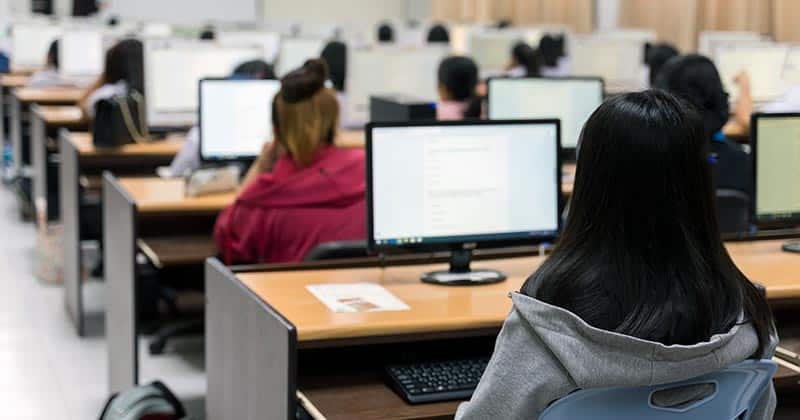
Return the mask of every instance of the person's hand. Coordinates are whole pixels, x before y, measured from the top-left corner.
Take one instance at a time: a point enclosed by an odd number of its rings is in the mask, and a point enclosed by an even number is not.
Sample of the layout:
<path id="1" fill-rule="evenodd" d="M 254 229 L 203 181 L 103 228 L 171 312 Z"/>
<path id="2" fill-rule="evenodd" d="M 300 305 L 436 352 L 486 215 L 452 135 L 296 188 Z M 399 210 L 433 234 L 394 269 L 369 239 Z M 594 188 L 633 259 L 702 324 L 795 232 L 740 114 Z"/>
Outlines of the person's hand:
<path id="1" fill-rule="evenodd" d="M 741 90 L 746 90 L 749 92 L 751 84 L 750 76 L 746 71 L 742 71 L 736 75 L 734 79 L 735 82 L 740 89 Z"/>
<path id="2" fill-rule="evenodd" d="M 255 165 L 259 173 L 271 172 L 275 164 L 282 154 L 282 147 L 275 141 L 271 141 L 264 144 L 258 157 L 255 163 Z"/>

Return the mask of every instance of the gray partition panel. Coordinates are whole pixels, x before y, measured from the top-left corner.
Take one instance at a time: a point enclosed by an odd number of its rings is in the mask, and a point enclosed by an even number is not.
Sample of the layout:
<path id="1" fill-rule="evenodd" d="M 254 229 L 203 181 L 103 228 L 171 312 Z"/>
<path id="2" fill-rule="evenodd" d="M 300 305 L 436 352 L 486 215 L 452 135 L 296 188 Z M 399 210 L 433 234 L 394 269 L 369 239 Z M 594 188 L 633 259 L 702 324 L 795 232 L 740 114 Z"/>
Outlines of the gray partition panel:
<path id="1" fill-rule="evenodd" d="M 11 104 L 10 102 L 10 134 L 12 143 L 13 157 L 13 172 L 15 175 L 19 175 L 23 167 L 22 123 L 21 118 L 22 118 L 21 105 L 15 95 L 10 95 Z"/>
<path id="2" fill-rule="evenodd" d="M 205 342 L 207 382 L 206 417 L 210 419 L 273 420 L 294 419 L 296 406 L 296 330 L 293 325 L 256 296 L 238 280 L 232 272 L 216 259 L 209 259 L 206 264 L 206 327 Z"/>
<path id="3" fill-rule="evenodd" d="M 135 241 L 136 235 L 135 204 L 111 173 L 105 172 L 103 176 L 103 248 L 106 289 L 106 336 L 108 355 L 109 377 L 109 391 L 113 393 L 128 389 L 138 383 L 138 350 L 136 330 L 136 248 Z"/>
<path id="4" fill-rule="evenodd" d="M 6 108 L 6 104 L 7 96 L 4 89 L 0 87 L 0 144 L 4 145 L 6 140 L 5 135 L 5 126 Z"/>
<path id="5" fill-rule="evenodd" d="M 38 112 L 39 106 L 35 105 L 31 107 L 31 140 L 30 144 L 31 150 L 31 157 L 33 169 L 33 184 L 32 188 L 33 192 L 33 203 L 38 212 L 44 211 L 45 216 L 47 213 L 46 203 L 47 195 L 47 177 L 46 172 L 47 164 L 46 133 L 45 122 Z"/>
<path id="6" fill-rule="evenodd" d="M 79 182 L 80 166 L 78 152 L 68 139 L 70 133 L 63 131 L 59 138 L 61 163 L 59 168 L 60 198 L 62 229 L 63 268 L 65 299 L 65 304 L 68 312 L 76 326 L 79 335 L 84 335 L 84 318 L 82 296 L 82 277 L 80 231 L 80 195 Z"/>

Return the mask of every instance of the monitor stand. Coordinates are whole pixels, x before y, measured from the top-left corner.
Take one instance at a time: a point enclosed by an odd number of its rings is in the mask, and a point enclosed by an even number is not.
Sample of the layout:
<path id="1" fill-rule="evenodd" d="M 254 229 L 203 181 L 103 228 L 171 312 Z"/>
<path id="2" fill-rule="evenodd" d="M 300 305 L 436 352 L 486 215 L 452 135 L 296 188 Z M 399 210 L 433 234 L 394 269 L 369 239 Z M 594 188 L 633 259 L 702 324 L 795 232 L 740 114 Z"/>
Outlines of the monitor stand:
<path id="1" fill-rule="evenodd" d="M 506 279 L 506 275 L 501 272 L 493 270 L 471 270 L 470 265 L 473 253 L 469 250 L 454 250 L 451 255 L 449 271 L 432 272 L 423 274 L 421 280 L 426 283 L 455 286 L 468 285 L 476 285 L 489 284 L 501 282 Z"/>
<path id="2" fill-rule="evenodd" d="M 783 251 L 787 252 L 796 253 L 800 253 L 800 241 L 796 240 L 794 241 L 790 241 L 786 243 L 782 246 Z"/>

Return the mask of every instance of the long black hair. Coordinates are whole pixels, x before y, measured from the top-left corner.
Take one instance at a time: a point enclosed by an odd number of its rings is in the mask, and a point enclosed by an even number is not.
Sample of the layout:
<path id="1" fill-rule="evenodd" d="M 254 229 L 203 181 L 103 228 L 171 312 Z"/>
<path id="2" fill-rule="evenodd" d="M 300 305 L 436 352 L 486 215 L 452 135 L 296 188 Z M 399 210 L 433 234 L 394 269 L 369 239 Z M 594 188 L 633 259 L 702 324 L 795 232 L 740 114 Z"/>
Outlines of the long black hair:
<path id="1" fill-rule="evenodd" d="M 438 70 L 438 84 L 444 88 L 452 100 L 467 103 L 464 115 L 467 118 L 476 118 L 480 117 L 482 109 L 482 98 L 478 97 L 476 93 L 476 89 L 479 81 L 479 72 L 477 64 L 471 58 L 462 56 L 451 56 L 444 59 L 440 64 Z"/>
<path id="2" fill-rule="evenodd" d="M 595 327 L 669 345 L 677 344 L 688 345 L 708 340 L 712 335 L 729 331 L 741 313 L 752 323 L 759 338 L 760 350 L 754 357 L 759 357 L 768 344 L 772 325 L 772 315 L 764 297 L 735 265 L 722 243 L 716 215 L 708 153 L 709 143 L 704 137 L 702 120 L 689 104 L 665 92 L 652 90 L 613 97 L 596 110 L 583 129 L 570 212 L 563 232 L 552 254 L 522 287 L 523 293 L 571 311 Z"/>
<path id="3" fill-rule="evenodd" d="M 346 44 L 340 41 L 330 41 L 324 48 L 321 54 L 321 58 L 326 62 L 329 69 L 330 77 L 332 83 L 338 92 L 343 92 L 345 89 L 347 48 Z"/>
<path id="4" fill-rule="evenodd" d="M 667 61 L 656 76 L 655 87 L 665 90 L 688 101 L 700 111 L 703 118 L 707 140 L 715 134 L 722 129 L 729 119 L 730 114 L 728 93 L 724 89 L 719 73 L 711 60 L 706 57 L 695 54 L 676 56 Z"/>
<path id="5" fill-rule="evenodd" d="M 128 89 L 142 93 L 144 89 L 143 48 L 141 41 L 134 39 L 127 39 L 121 41 L 107 51 L 105 61 L 105 67 L 103 75 L 103 81 L 107 84 L 114 84 L 123 80 L 127 83 Z"/>
<path id="6" fill-rule="evenodd" d="M 449 33 L 447 29 L 444 25 L 440 24 L 436 24 L 430 28 L 427 37 L 427 43 L 449 43 L 450 41 Z"/>
<path id="7" fill-rule="evenodd" d="M 520 41 L 513 46 L 511 51 L 511 55 L 514 63 L 525 68 L 525 77 L 535 77 L 540 75 L 542 60 L 540 55 L 537 50 L 536 50 L 524 42 Z"/>
<path id="8" fill-rule="evenodd" d="M 390 43 L 394 42 L 395 35 L 393 26 L 389 22 L 385 22 L 380 24 L 377 30 L 377 37 L 379 43 Z"/>
<path id="9" fill-rule="evenodd" d="M 564 40 L 564 35 L 556 35 L 546 34 L 541 38 L 538 46 L 538 50 L 541 56 L 544 66 L 551 67 L 556 67 L 558 64 L 558 59 L 565 55 Z"/>
<path id="10" fill-rule="evenodd" d="M 59 68 L 59 40 L 55 40 L 51 42 L 51 43 L 48 49 L 47 56 L 47 63 L 48 67 L 52 67 L 53 69 L 58 70 Z"/>

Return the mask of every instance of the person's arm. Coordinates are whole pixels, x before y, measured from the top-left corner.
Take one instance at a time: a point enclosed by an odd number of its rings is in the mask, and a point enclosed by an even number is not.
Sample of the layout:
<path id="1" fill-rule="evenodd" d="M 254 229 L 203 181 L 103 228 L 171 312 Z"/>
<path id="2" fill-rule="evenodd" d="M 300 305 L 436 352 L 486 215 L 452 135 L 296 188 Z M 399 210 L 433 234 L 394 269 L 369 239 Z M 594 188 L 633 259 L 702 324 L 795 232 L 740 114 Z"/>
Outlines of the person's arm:
<path id="1" fill-rule="evenodd" d="M 750 118 L 754 110 L 751 85 L 749 74 L 745 72 L 741 72 L 736 76 L 735 81 L 739 88 L 739 95 L 735 104 L 733 117 L 723 129 L 724 133 L 728 136 L 735 137 L 745 137 L 749 135 L 750 125 Z"/>
<path id="2" fill-rule="evenodd" d="M 274 139 L 273 141 L 265 144 L 262 149 L 258 157 L 249 170 L 241 184 L 239 191 L 240 195 L 259 175 L 266 173 L 271 172 L 277 159 L 283 154 L 282 149 Z"/>
<path id="3" fill-rule="evenodd" d="M 85 92 L 78 102 L 78 106 L 82 111 L 85 118 L 87 119 L 91 114 L 89 110 L 90 105 L 89 103 L 89 99 L 93 93 L 99 89 L 104 83 L 104 79 L 102 74 Z"/>

